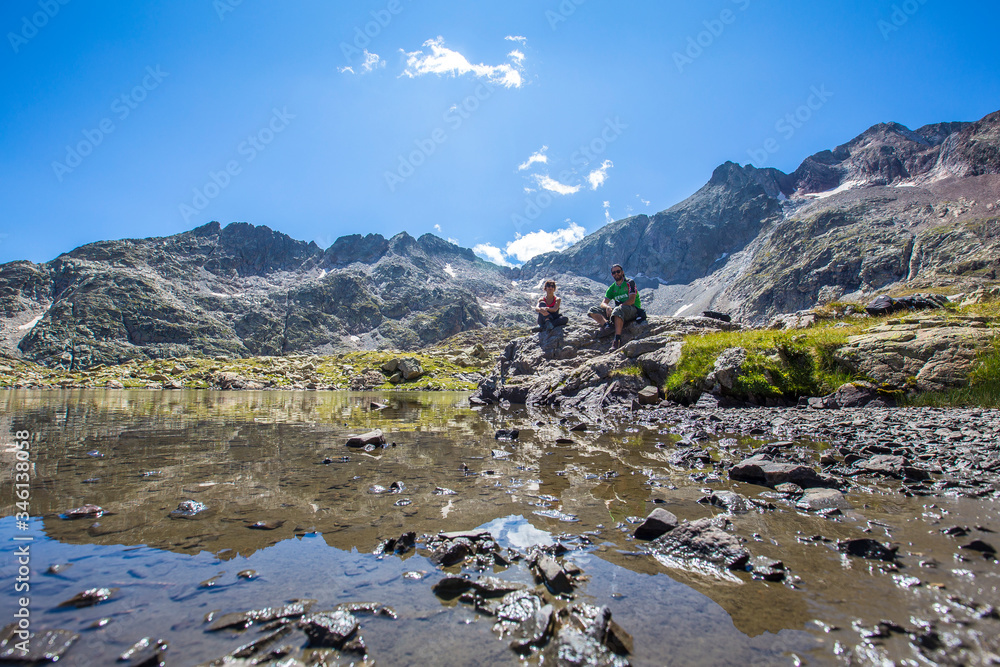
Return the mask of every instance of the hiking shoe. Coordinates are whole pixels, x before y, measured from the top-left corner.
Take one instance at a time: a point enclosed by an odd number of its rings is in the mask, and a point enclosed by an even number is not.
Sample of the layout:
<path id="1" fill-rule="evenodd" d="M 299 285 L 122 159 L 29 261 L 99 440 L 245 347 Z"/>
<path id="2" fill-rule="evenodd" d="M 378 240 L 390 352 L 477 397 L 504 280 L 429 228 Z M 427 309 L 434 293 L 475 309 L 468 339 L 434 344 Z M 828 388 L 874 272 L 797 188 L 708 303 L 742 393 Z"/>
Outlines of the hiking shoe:
<path id="1" fill-rule="evenodd" d="M 612 351 L 616 350 L 620 348 L 622 344 L 621 336 L 616 335 L 612 343 L 611 348 Z"/>
<path id="2" fill-rule="evenodd" d="M 596 333 L 596 337 L 602 338 L 607 336 L 614 332 L 614 325 L 609 321 L 599 327 Z"/>
<path id="3" fill-rule="evenodd" d="M 550 331 L 554 329 L 555 325 L 553 321 L 549 320 L 545 323 L 544 328 L 545 331 Z"/>

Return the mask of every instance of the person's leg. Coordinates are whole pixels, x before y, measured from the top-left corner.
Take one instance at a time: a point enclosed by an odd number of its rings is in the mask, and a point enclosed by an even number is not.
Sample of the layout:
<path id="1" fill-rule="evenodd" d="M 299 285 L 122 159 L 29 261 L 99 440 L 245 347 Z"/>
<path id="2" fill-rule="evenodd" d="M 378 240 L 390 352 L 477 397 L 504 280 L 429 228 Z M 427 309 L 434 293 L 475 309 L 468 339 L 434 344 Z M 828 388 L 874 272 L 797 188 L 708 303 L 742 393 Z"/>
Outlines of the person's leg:
<path id="1" fill-rule="evenodd" d="M 603 309 L 599 306 L 595 306 L 590 308 L 588 315 L 596 321 L 600 325 L 604 325 L 608 321 L 606 317 Z"/>

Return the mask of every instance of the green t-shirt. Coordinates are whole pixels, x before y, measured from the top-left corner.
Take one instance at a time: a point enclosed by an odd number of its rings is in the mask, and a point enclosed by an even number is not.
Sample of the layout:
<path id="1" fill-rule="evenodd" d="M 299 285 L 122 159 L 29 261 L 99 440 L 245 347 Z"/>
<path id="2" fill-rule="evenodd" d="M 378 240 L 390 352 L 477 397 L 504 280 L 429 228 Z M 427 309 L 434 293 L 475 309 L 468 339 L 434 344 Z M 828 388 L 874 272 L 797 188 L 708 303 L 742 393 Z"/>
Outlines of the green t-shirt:
<path id="1" fill-rule="evenodd" d="M 636 297 L 634 305 L 637 309 L 641 309 L 641 301 L 636 287 L 634 281 L 625 279 L 620 286 L 617 282 L 611 284 L 607 290 L 605 296 L 607 299 L 618 302 L 626 302 L 634 292 Z"/>

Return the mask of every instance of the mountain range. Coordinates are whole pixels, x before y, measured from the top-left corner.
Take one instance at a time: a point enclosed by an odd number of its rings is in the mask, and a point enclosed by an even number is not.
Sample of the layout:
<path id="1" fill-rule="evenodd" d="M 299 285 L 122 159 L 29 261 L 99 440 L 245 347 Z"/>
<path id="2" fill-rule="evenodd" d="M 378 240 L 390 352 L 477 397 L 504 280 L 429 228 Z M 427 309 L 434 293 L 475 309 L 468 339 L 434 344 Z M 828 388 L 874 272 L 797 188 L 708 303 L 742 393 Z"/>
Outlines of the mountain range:
<path id="1" fill-rule="evenodd" d="M 214 222 L 170 237 L 93 242 L 41 264 L 21 260 L 0 265 L 0 352 L 53 366 L 77 369 L 141 358 L 160 358 L 192 354 L 236 356 L 324 353 L 363 348 L 416 349 L 467 329 L 529 323 L 542 279 L 556 278 L 567 315 L 580 316 L 603 296 L 610 264 L 621 263 L 639 285 L 646 310 L 652 315 L 675 316 L 718 310 L 755 325 L 773 316 L 839 300 L 861 302 L 880 292 L 930 291 L 959 292 L 996 284 L 1000 255 L 1000 111 L 978 121 L 938 123 L 911 130 L 897 123 L 877 124 L 842 146 L 807 157 L 791 174 L 727 162 L 716 169 L 706 185 L 684 201 L 655 215 L 639 215 L 609 223 L 565 250 L 536 256 L 518 268 L 500 267 L 474 256 L 473 252 L 429 234 L 415 238 L 404 232 L 387 239 L 378 234 L 343 236 L 326 250 L 259 225 Z"/>

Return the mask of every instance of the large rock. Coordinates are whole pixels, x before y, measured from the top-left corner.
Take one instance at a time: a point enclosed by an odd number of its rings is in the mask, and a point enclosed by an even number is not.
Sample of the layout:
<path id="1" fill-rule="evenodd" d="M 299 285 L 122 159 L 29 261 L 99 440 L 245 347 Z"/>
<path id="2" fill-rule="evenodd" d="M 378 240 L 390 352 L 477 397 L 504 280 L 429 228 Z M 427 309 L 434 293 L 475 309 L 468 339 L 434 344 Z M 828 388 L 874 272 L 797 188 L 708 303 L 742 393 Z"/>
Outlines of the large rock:
<path id="1" fill-rule="evenodd" d="M 730 478 L 735 481 L 742 481 L 772 487 L 785 483 L 792 483 L 804 488 L 832 486 L 830 480 L 823 477 L 810 467 L 798 464 L 776 462 L 759 453 L 735 465 L 729 471 Z"/>
<path id="2" fill-rule="evenodd" d="M 682 351 L 682 342 L 670 342 L 650 352 L 640 355 L 638 360 L 644 374 L 657 386 L 662 386 L 668 376 L 674 372 L 681 359 Z"/>
<path id="3" fill-rule="evenodd" d="M 737 538 L 718 527 L 715 519 L 705 518 L 683 523 L 651 543 L 650 547 L 655 553 L 676 558 L 693 559 L 734 570 L 742 569 L 748 562 L 750 555 Z"/>
<path id="4" fill-rule="evenodd" d="M 747 351 L 740 347 L 726 348 L 717 358 L 711 371 L 704 380 L 703 385 L 708 391 L 715 391 L 717 387 L 726 390 L 732 390 L 741 374 L 741 367 L 747 357 Z"/>
<path id="5" fill-rule="evenodd" d="M 936 391 L 965 386 L 978 352 L 994 334 L 977 319 L 964 320 L 927 318 L 879 326 L 861 335 L 849 338 L 848 344 L 835 351 L 835 358 L 853 373 L 869 377 L 878 383 L 901 389 L 915 388 L 922 391 Z"/>
<path id="6" fill-rule="evenodd" d="M 661 508 L 655 508 L 647 517 L 643 523 L 637 528 L 634 534 L 636 539 L 647 540 L 653 540 L 670 531 L 678 525 L 678 519 L 673 513 Z"/>

